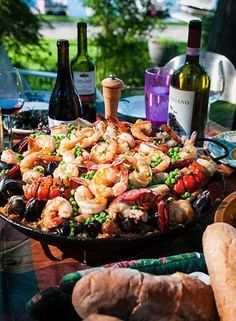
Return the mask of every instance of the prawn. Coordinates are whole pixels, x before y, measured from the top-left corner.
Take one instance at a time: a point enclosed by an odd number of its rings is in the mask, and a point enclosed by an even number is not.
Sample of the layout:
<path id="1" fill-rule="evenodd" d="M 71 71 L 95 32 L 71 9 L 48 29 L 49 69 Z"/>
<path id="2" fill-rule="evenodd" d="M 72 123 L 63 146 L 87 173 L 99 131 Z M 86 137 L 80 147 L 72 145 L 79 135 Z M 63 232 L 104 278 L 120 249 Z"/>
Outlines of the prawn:
<path id="1" fill-rule="evenodd" d="M 77 164 L 71 163 L 62 163 L 64 164 L 59 164 L 59 166 L 54 170 L 53 175 L 54 178 L 60 178 L 62 179 L 67 178 L 72 176 L 76 177 L 79 176 L 79 171 L 76 165 Z"/>
<path id="2" fill-rule="evenodd" d="M 148 162 L 152 169 L 152 173 L 154 174 L 156 173 L 163 172 L 169 167 L 171 160 L 169 156 L 165 154 L 161 151 L 155 150 L 157 151 L 152 152 L 147 156 Z"/>
<path id="3" fill-rule="evenodd" d="M 35 169 L 31 169 L 27 171 L 22 175 L 22 181 L 26 182 L 24 183 L 29 183 L 33 181 L 37 181 L 39 178 L 44 176 L 44 174 L 42 172 L 38 171 Z"/>
<path id="4" fill-rule="evenodd" d="M 34 153 L 27 154 L 20 162 L 20 169 L 22 174 L 23 174 L 34 167 L 36 162 L 39 160 L 47 161 L 48 162 L 53 161 L 58 162 L 62 159 L 61 158 L 60 156 L 51 156 L 43 153 L 37 152 L 32 152 Z"/>
<path id="5" fill-rule="evenodd" d="M 41 135 L 36 135 L 36 137 L 28 137 L 27 140 L 28 146 L 28 150 L 22 154 L 25 156 L 32 153 L 42 151 L 46 153 L 54 152 L 56 148 L 56 141 L 54 137 L 50 135 L 43 134 Z"/>
<path id="6" fill-rule="evenodd" d="M 118 153 L 121 154 L 128 152 L 130 149 L 134 148 L 136 144 L 135 141 L 135 140 L 131 134 L 127 133 L 121 133 L 121 134 L 117 136 L 118 149 Z"/>
<path id="7" fill-rule="evenodd" d="M 42 228 L 48 230 L 58 226 L 67 218 L 72 217 L 70 216 L 74 213 L 73 212 L 72 206 L 69 201 L 62 197 L 58 196 L 53 199 L 47 201 L 47 202 L 42 212 L 41 216 L 42 220 L 41 219 Z"/>
<path id="8" fill-rule="evenodd" d="M 107 139 L 103 142 L 100 142 L 93 146 L 91 150 L 90 157 L 91 155 L 91 160 L 95 162 L 96 163 L 101 163 L 99 164 L 105 163 L 112 162 L 114 159 L 117 153 L 117 143 L 112 139 Z"/>
<path id="9" fill-rule="evenodd" d="M 123 201 L 122 201 L 118 203 L 111 203 L 111 204 L 107 210 L 109 215 L 114 219 L 116 219 L 118 215 L 120 215 L 121 214 L 123 218 L 131 218 L 135 220 L 137 222 L 141 220 L 142 221 L 146 222 L 148 218 L 148 216 L 147 212 L 140 210 L 142 209 L 136 208 Z"/>
<path id="10" fill-rule="evenodd" d="M 148 136 L 151 135 L 152 131 L 152 125 L 150 121 L 147 121 L 139 119 L 131 126 L 131 132 L 134 137 L 143 141 L 152 141 L 153 139 L 153 137 Z"/>
<path id="11" fill-rule="evenodd" d="M 129 182 L 134 185 L 138 187 L 143 187 L 148 186 L 152 179 L 152 172 L 151 168 L 147 162 L 137 154 L 134 155 L 125 155 L 125 159 L 132 165 L 134 169 L 129 175 Z"/>
<path id="12" fill-rule="evenodd" d="M 17 159 L 17 154 L 11 149 L 7 148 L 9 149 L 4 149 L 2 152 L 1 157 L 1 161 L 4 161 L 5 163 L 14 165 L 18 163 L 19 161 L 18 157 Z"/>
<path id="13" fill-rule="evenodd" d="M 184 145 L 180 150 L 178 154 L 181 160 L 186 159 L 193 159 L 197 157 L 197 150 L 195 146 L 194 145 L 195 142 L 197 137 L 197 131 L 193 132 L 190 138 L 191 139 L 186 139 L 186 142 L 185 140 Z"/>
<path id="14" fill-rule="evenodd" d="M 103 135 L 105 131 L 105 122 L 101 121 L 94 127 L 87 127 L 75 132 L 71 132 L 76 136 L 71 140 L 69 140 L 69 142 L 63 145 L 64 149 L 68 150 L 74 148 L 75 146 L 79 146 L 81 148 L 87 148 L 93 146 Z"/>
<path id="15" fill-rule="evenodd" d="M 95 197 L 88 187 L 86 186 L 81 185 L 76 189 L 74 197 L 79 207 L 78 212 L 78 213 L 83 214 L 96 214 L 102 211 L 106 208 L 108 199 L 105 197 L 101 196 Z"/>
<path id="16" fill-rule="evenodd" d="M 112 197 L 117 196 L 124 192 L 128 187 L 128 170 L 122 167 L 119 169 L 115 167 L 105 167 L 98 169 L 98 170 L 95 174 L 91 182 L 90 187 L 91 190 L 95 196 Z"/>

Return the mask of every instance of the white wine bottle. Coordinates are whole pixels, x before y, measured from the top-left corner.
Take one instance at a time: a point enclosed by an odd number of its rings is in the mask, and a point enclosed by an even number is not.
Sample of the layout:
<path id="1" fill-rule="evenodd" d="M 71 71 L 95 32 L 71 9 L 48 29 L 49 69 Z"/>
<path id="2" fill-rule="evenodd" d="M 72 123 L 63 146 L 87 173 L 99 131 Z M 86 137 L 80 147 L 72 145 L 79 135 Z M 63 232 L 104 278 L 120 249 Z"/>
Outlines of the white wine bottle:
<path id="1" fill-rule="evenodd" d="M 193 131 L 197 131 L 200 139 L 203 137 L 207 119 L 208 105 L 210 83 L 210 79 L 203 67 L 199 63 L 199 62 L 202 22 L 199 20 L 190 20 L 189 27 L 188 42 L 186 54 L 186 60 L 184 64 L 174 71 L 171 80 L 169 95 L 168 118 L 168 122 L 170 126 L 177 134 L 183 138 L 189 138 Z"/>
<path id="2" fill-rule="evenodd" d="M 72 73 L 76 89 L 80 97 L 82 104 L 84 114 L 84 118 L 93 123 L 96 119 L 96 98 L 95 75 L 95 65 L 92 58 L 89 55 L 87 51 L 87 25 L 83 22 L 78 22 L 77 25 L 77 38 L 78 36 L 77 45 L 78 47 L 76 56 L 72 59 L 71 64 Z"/>
<path id="3" fill-rule="evenodd" d="M 53 91 L 50 98 L 49 107 L 49 113 L 48 122 L 50 128 L 54 126 L 58 125 L 62 123 L 74 123 L 80 117 L 82 117 L 82 106 L 80 98 L 75 89 L 71 73 L 70 65 L 69 60 L 69 41 L 62 39 L 57 41 L 58 55 L 58 68 L 57 77 Z"/>

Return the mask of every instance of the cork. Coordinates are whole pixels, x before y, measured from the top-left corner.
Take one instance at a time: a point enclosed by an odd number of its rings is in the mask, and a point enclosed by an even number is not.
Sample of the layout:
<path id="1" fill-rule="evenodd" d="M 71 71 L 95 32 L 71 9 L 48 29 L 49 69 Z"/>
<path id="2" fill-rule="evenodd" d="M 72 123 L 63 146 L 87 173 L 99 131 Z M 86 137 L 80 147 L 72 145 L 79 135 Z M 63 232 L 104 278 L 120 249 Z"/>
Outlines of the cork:
<path id="1" fill-rule="evenodd" d="M 105 117 L 110 116 L 116 117 L 117 113 L 118 105 L 120 98 L 121 95 L 121 91 L 124 87 L 124 82 L 115 76 L 111 75 L 111 76 L 102 80 L 103 93 L 105 105 Z"/>

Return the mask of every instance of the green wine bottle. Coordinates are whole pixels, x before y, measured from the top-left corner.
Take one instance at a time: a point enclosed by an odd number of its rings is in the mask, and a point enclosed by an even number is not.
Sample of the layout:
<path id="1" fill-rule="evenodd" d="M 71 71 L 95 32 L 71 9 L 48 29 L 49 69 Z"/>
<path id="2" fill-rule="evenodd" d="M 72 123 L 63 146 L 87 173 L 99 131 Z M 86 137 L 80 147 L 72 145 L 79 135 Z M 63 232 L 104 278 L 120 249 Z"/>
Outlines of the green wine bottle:
<path id="1" fill-rule="evenodd" d="M 51 95 L 49 103 L 49 113 L 48 120 L 50 128 L 54 126 L 58 125 L 62 123 L 74 123 L 83 114 L 81 101 L 75 89 L 71 73 L 69 59 L 69 41 L 62 39 L 57 41 L 58 55 L 58 67 L 57 76 L 54 88 Z"/>
<path id="2" fill-rule="evenodd" d="M 188 45 L 187 44 L 186 60 L 184 64 L 174 71 L 171 80 L 169 95 L 168 122 L 171 128 L 179 134 L 183 138 L 190 138 L 192 131 L 197 131 L 200 138 L 203 137 L 207 119 L 210 79 L 203 67 L 199 64 L 200 46 L 202 24 L 200 20 L 191 20 L 189 24 Z"/>
<path id="3" fill-rule="evenodd" d="M 95 106 L 96 98 L 95 75 L 95 65 L 92 58 L 88 55 L 87 48 L 87 26 L 85 22 L 81 22 L 77 24 L 78 34 L 78 41 L 77 39 L 78 50 L 76 56 L 72 60 L 71 64 L 71 68 L 73 73 L 74 83 L 77 91 L 80 96 L 83 108 L 83 113 L 84 111 L 83 117 L 91 122 L 95 121 L 96 115 L 96 104 Z"/>

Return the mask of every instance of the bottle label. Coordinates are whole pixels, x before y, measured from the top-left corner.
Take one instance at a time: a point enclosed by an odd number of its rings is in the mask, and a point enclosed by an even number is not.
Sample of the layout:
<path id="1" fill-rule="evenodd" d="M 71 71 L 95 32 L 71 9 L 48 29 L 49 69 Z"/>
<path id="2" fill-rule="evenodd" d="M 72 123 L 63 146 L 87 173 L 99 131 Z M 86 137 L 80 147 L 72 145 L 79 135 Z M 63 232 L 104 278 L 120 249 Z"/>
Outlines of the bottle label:
<path id="1" fill-rule="evenodd" d="M 177 89 L 171 86 L 170 87 L 169 95 L 168 116 L 168 124 L 180 137 L 185 138 L 189 138 L 191 134 L 191 128 L 193 112 L 193 108 L 195 95 L 195 91 L 189 91 Z"/>
<path id="2" fill-rule="evenodd" d="M 200 54 L 200 48 L 195 48 L 187 47 L 186 55 L 191 56 L 199 56 Z"/>
<path id="3" fill-rule="evenodd" d="M 91 95 L 95 93 L 95 71 L 91 71 L 87 72 L 75 72 L 73 73 L 74 79 L 74 84 L 77 91 L 79 95 Z"/>
<path id="4" fill-rule="evenodd" d="M 75 120 L 66 121 L 53 119 L 49 117 L 48 116 L 48 120 L 49 128 L 63 124 L 75 124 L 81 119 L 79 118 L 78 118 Z"/>

